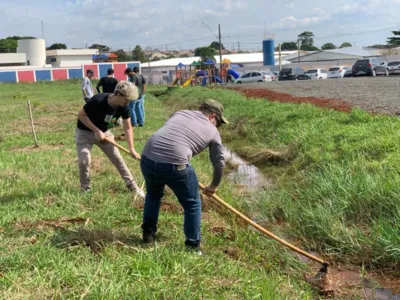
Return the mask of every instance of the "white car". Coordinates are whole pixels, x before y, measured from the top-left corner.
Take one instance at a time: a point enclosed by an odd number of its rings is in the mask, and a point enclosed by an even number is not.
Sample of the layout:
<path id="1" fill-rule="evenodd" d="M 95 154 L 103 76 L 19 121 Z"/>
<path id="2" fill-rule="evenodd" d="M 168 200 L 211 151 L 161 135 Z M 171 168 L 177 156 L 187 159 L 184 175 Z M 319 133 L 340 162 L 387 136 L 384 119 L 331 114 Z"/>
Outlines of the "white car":
<path id="1" fill-rule="evenodd" d="M 387 64 L 387 68 L 389 72 L 390 75 L 399 74 L 400 74 L 400 61 L 392 61 Z"/>
<path id="2" fill-rule="evenodd" d="M 274 76 L 275 75 L 270 75 L 266 72 L 259 71 L 255 72 L 249 72 L 244 74 L 240 77 L 236 79 L 236 83 L 239 84 L 245 83 L 264 82 L 268 82 L 273 81 L 272 76 Z"/>
<path id="3" fill-rule="evenodd" d="M 350 67 L 342 66 L 336 66 L 329 69 L 328 78 L 343 78 L 346 71 L 350 69 Z"/>
<path id="4" fill-rule="evenodd" d="M 305 74 L 309 76 L 311 79 L 312 80 L 317 80 L 328 79 L 328 71 L 325 69 L 317 68 L 319 69 L 312 69 L 308 70 Z"/>

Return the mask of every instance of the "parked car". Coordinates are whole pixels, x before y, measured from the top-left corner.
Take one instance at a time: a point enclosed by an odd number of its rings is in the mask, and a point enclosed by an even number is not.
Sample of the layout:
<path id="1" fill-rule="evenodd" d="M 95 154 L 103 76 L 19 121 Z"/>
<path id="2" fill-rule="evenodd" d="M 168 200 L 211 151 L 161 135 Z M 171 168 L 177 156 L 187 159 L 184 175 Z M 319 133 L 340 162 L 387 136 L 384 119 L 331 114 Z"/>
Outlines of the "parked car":
<path id="1" fill-rule="evenodd" d="M 268 73 L 264 72 L 249 72 L 242 75 L 242 76 L 236 79 L 236 83 L 239 84 L 245 83 L 264 82 L 270 82 L 274 79 L 271 77 L 275 75 L 269 75 Z"/>
<path id="2" fill-rule="evenodd" d="M 392 61 L 387 64 L 387 67 L 390 75 L 399 74 L 400 74 L 400 61 Z"/>
<path id="3" fill-rule="evenodd" d="M 369 58 L 365 59 L 360 59 L 353 65 L 352 72 L 353 76 L 363 75 L 374 76 L 381 74 L 384 75 L 389 76 L 389 72 L 388 68 L 385 64 L 385 62 L 381 62 L 377 60 L 379 59 L 373 58 Z"/>
<path id="4" fill-rule="evenodd" d="M 262 71 L 260 72 L 264 75 L 271 76 L 272 81 L 276 81 L 278 80 L 278 76 L 273 72 L 270 70 L 266 70 L 268 71 Z"/>
<path id="5" fill-rule="evenodd" d="M 312 79 L 307 75 L 303 69 L 299 68 L 285 68 L 280 71 L 279 80 L 278 78 L 279 81 L 294 80 L 308 80 Z"/>
<path id="6" fill-rule="evenodd" d="M 326 69 L 322 69 L 318 68 L 316 69 L 311 69 L 306 72 L 306 76 L 307 74 L 311 79 L 312 80 L 318 80 L 327 79 L 328 77 L 328 71 Z"/>
<path id="7" fill-rule="evenodd" d="M 350 69 L 350 67 L 342 66 L 334 66 L 336 67 L 331 67 L 329 70 L 328 77 L 329 79 L 334 78 L 343 78 L 346 71 Z"/>
<path id="8" fill-rule="evenodd" d="M 345 71 L 344 75 L 345 79 L 347 77 L 353 77 L 352 71 L 352 67 L 349 67 L 349 69 Z"/>

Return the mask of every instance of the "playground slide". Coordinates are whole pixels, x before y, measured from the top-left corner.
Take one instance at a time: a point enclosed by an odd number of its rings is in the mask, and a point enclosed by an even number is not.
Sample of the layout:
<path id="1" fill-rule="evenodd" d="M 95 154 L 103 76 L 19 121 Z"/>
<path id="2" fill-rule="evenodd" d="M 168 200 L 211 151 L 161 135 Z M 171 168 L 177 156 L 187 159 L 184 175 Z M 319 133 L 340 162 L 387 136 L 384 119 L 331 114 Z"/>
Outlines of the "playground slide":
<path id="1" fill-rule="evenodd" d="M 228 71 L 227 71 L 229 75 L 230 75 L 236 79 L 240 77 L 240 74 L 234 70 L 232 69 L 228 69 Z"/>
<path id="2" fill-rule="evenodd" d="M 202 81 L 202 86 L 206 86 L 207 85 L 208 77 L 204 77 Z"/>
<path id="3" fill-rule="evenodd" d="M 184 87 L 188 86 L 191 82 L 193 78 L 193 76 L 191 76 L 184 82 L 185 83 L 181 86 Z"/>
<path id="4" fill-rule="evenodd" d="M 178 83 L 179 79 L 180 78 L 176 78 L 173 82 L 172 85 L 176 85 Z"/>
<path id="5" fill-rule="evenodd" d="M 221 83 L 223 83 L 221 79 L 219 78 L 221 77 L 215 76 L 215 78 L 216 82 Z"/>

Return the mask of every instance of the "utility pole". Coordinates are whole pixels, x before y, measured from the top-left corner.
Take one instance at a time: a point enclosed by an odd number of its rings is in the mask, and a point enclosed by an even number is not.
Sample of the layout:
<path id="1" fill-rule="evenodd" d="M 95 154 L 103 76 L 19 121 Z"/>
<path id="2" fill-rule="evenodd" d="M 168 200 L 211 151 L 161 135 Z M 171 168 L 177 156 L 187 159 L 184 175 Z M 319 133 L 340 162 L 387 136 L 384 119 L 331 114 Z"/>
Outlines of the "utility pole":
<path id="1" fill-rule="evenodd" d="M 44 32 L 44 27 L 43 20 L 41 20 L 42 35 L 42 38 L 45 39 Z"/>
<path id="2" fill-rule="evenodd" d="M 221 31 L 220 24 L 218 24 L 219 36 L 219 48 L 220 64 L 220 68 L 221 70 L 222 60 L 222 51 L 221 36 Z"/>
<path id="3" fill-rule="evenodd" d="M 166 44 L 166 48 L 165 46 L 166 51 L 168 51 L 168 44 Z"/>
<path id="4" fill-rule="evenodd" d="M 300 41 L 299 37 L 297 41 L 298 47 L 298 64 L 300 61 Z"/>
<path id="5" fill-rule="evenodd" d="M 238 52 L 240 52 L 240 41 L 238 41 Z"/>

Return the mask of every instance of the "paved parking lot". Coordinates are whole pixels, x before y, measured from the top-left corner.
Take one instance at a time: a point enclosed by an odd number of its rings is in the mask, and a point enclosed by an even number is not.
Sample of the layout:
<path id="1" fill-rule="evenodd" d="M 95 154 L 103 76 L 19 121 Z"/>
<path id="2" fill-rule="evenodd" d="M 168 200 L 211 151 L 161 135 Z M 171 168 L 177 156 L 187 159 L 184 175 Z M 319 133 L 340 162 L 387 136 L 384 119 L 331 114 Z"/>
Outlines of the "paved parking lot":
<path id="1" fill-rule="evenodd" d="M 363 77 L 308 81 L 290 81 L 235 85 L 234 88 L 257 89 L 265 88 L 275 92 L 289 94 L 295 97 L 314 97 L 322 100 L 327 99 L 340 99 L 352 106 L 356 106 L 371 112 L 389 114 L 394 114 L 400 110 L 400 76 L 380 77 Z"/>

